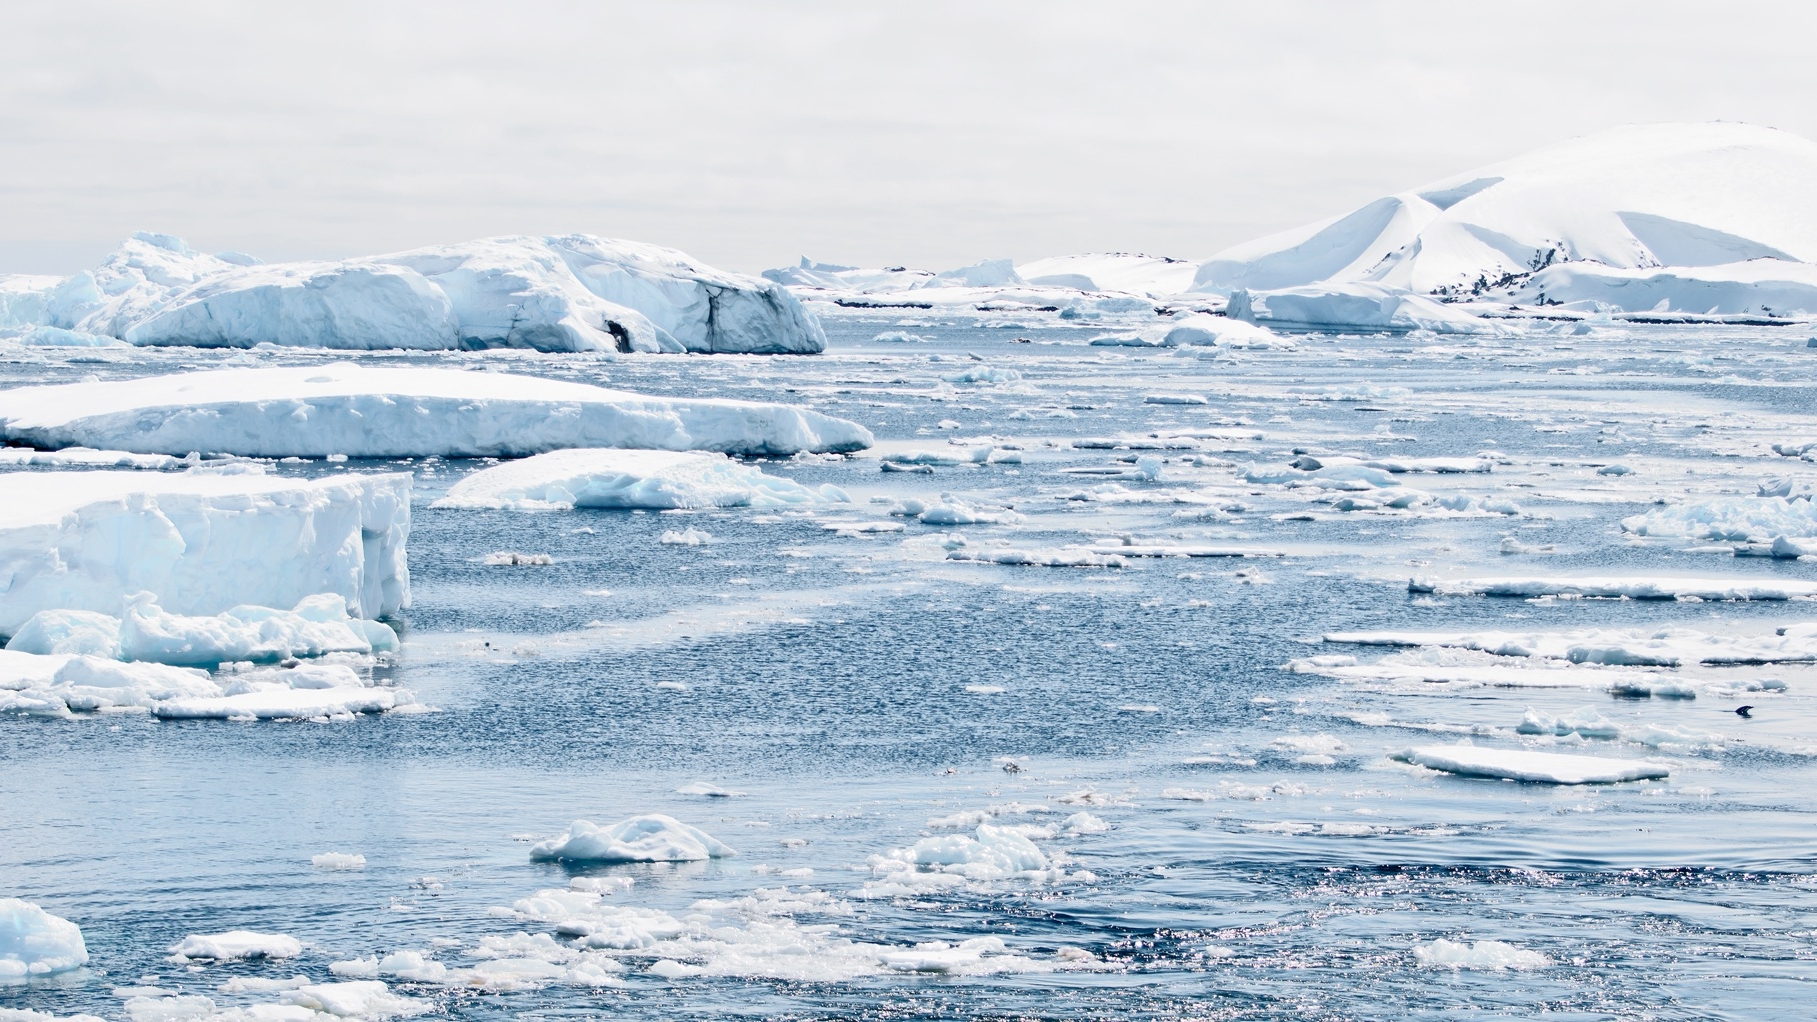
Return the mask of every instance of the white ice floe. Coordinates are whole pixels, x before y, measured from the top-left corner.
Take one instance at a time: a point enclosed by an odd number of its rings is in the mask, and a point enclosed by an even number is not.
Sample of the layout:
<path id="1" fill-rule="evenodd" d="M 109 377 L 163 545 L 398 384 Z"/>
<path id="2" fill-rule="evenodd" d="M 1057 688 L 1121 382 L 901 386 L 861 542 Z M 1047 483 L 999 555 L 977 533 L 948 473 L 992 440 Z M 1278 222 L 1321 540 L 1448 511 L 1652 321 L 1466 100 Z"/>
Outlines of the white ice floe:
<path id="1" fill-rule="evenodd" d="M 1440 938 L 1428 944 L 1414 946 L 1413 953 L 1416 962 L 1420 967 L 1499 971 L 1511 970 L 1524 971 L 1546 968 L 1553 962 L 1542 954 L 1504 942 L 1492 940 L 1479 940 L 1472 942 L 1456 942 Z"/>
<path id="2" fill-rule="evenodd" d="M 902 945 L 857 940 L 841 932 L 839 921 L 855 914 L 850 903 L 812 888 L 759 888 L 740 898 L 698 900 L 680 914 L 622 903 L 597 891 L 571 885 L 568 889 L 546 889 L 494 913 L 523 923 L 547 925 L 567 940 L 555 941 L 542 934 L 486 939 L 491 949 L 481 948 L 499 965 L 531 975 L 531 962 L 549 965 L 538 985 L 618 985 L 616 978 L 633 967 L 670 982 L 719 976 L 826 984 L 901 972 L 926 972 L 968 976 L 1047 972 L 1092 966 L 1092 957 L 1073 948 L 1051 957 L 1021 951 L 992 936 Z M 485 987 L 475 968 L 450 968 L 439 981 L 450 986 Z"/>
<path id="3" fill-rule="evenodd" d="M 69 920 L 50 914 L 34 903 L 14 898 L 0 899 L 0 983 L 50 975 L 79 968 L 88 962 L 88 954 L 80 928 Z"/>
<path id="4" fill-rule="evenodd" d="M 151 453 L 221 452 L 262 457 L 343 455 L 361 458 L 519 456 L 566 448 L 628 448 L 717 451 L 748 456 L 860 450 L 872 444 L 870 431 L 854 423 L 790 405 L 722 399 L 657 398 L 580 383 L 517 375 L 438 368 L 379 368 L 343 362 L 323 366 L 225 369 L 107 382 L 24 387 L 0 391 L 0 438 L 48 448 L 82 444 Z"/>
<path id="5" fill-rule="evenodd" d="M 1652 762 L 1539 752 L 1522 749 L 1485 748 L 1468 745 L 1414 747 L 1394 754 L 1392 758 L 1437 771 L 1473 777 L 1568 785 L 1615 783 L 1627 781 L 1666 778 L 1671 772 L 1667 766 Z"/>
<path id="6" fill-rule="evenodd" d="M 191 960 L 284 959 L 302 955 L 302 945 L 296 938 L 280 934 L 268 934 L 247 930 L 234 930 L 221 933 L 190 935 L 171 948 L 173 958 Z"/>
<path id="7" fill-rule="evenodd" d="M 285 1003 L 310 1010 L 331 1018 L 376 1020 L 420 1014 L 432 1010 L 434 1005 L 428 1002 L 394 993 L 381 981 L 358 980 L 352 981 L 308 984 L 284 993 L 282 997 Z M 280 1016 L 271 1022 L 291 1022 Z M 257 1010 L 247 1012 L 259 1019 Z"/>
<path id="8" fill-rule="evenodd" d="M 870 896 L 887 896 L 916 887 L 915 873 L 936 873 L 953 880 L 992 881 L 1015 877 L 1039 881 L 1052 881 L 1064 875 L 1019 827 L 981 823 L 969 834 L 946 834 L 921 839 L 912 846 L 869 859 L 873 873 L 883 879 L 870 885 Z"/>
<path id="9" fill-rule="evenodd" d="M 1540 276 L 1560 287 L 1559 264 L 1583 278 L 1602 275 L 1607 283 L 1576 279 L 1569 296 L 1547 293 L 1545 301 L 1596 301 L 1609 308 L 1648 311 L 1661 304 L 1702 314 L 1726 300 L 1706 287 L 1633 286 L 1633 278 L 1657 277 L 1660 267 L 1718 267 L 1751 261 L 1753 278 L 1801 281 L 1799 262 L 1817 261 L 1817 200 L 1792 185 L 1817 174 L 1817 144 L 1784 132 L 1736 123 L 1630 125 L 1566 142 L 1371 202 L 1352 213 L 1237 246 L 1201 265 L 1194 288 L 1226 294 L 1240 289 L 1267 290 L 1361 282 L 1452 298 L 1508 298 L 1538 304 Z M 1749 311 L 1798 309 L 1799 302 L 1774 295 L 1769 303 L 1746 302 Z M 1607 270 L 1636 270 L 1631 278 Z"/>
<path id="10" fill-rule="evenodd" d="M 1720 497 L 1657 508 L 1622 520 L 1622 529 L 1640 536 L 1740 542 L 1771 543 L 1778 539 L 1817 538 L 1817 504 L 1808 499 L 1789 500 L 1781 496 L 1730 496 Z"/>
<path id="11" fill-rule="evenodd" d="M 659 538 L 659 543 L 663 545 L 696 547 L 710 545 L 714 540 L 711 534 L 703 530 L 690 527 L 682 530 L 665 530 Z"/>
<path id="12" fill-rule="evenodd" d="M 165 611 L 186 615 L 214 615 L 242 605 L 291 608 L 312 595 L 339 595 L 351 614 L 365 619 L 391 615 L 409 604 L 409 577 L 404 549 L 410 525 L 410 476 L 401 474 L 335 476 L 311 480 L 256 474 L 96 472 L 27 472 L 8 476 L 0 490 L 0 576 L 11 580 L 0 593 L 0 635 L 12 635 L 38 611 L 83 610 L 115 615 L 133 594 L 152 591 Z"/>
<path id="13" fill-rule="evenodd" d="M 443 350 L 502 347 L 558 351 L 810 353 L 824 349 L 824 333 L 793 296 L 770 282 L 702 267 L 680 252 L 652 245 L 587 236 L 502 237 L 342 261 L 265 264 L 198 254 L 174 236 L 138 232 L 99 267 L 44 288 L 35 304 L 9 301 L 8 318 L 136 344 L 250 347 L 261 344 L 347 349 L 401 348 Z"/>
<path id="14" fill-rule="evenodd" d="M 1500 656 L 1552 659 L 1575 663 L 1649 667 L 1676 667 L 1691 664 L 1746 664 L 1817 661 L 1817 624 L 1801 623 L 1766 632 L 1747 633 L 1735 630 L 1707 632 L 1682 626 L 1668 626 L 1652 629 L 1578 629 L 1549 632 L 1524 632 L 1493 630 L 1474 632 L 1387 631 L 1327 633 L 1323 638 L 1325 642 L 1388 647 L 1449 647 L 1482 651 Z"/>
<path id="15" fill-rule="evenodd" d="M 948 551 L 946 557 L 951 560 L 1006 565 L 1051 567 L 1127 567 L 1127 561 L 1122 555 L 1096 553 L 1086 548 L 1069 547 L 1059 548 L 1022 548 L 1002 547 L 984 548 L 967 546 Z"/>
<path id="16" fill-rule="evenodd" d="M 590 862 L 661 862 L 696 861 L 737 855 L 733 849 L 700 830 L 664 815 L 651 814 L 635 817 L 604 827 L 582 820 L 576 820 L 565 834 L 536 844 L 531 850 L 531 859 L 538 860 Z"/>
<path id="17" fill-rule="evenodd" d="M 215 675 L 196 669 L 77 655 L 39 655 L 0 649 L 0 712 L 65 718 L 74 713 L 146 712 L 165 719 L 348 719 L 351 715 L 417 708 L 412 695 L 405 690 L 375 686 L 345 663 L 305 663 L 289 668 L 259 668 Z"/>
<path id="18" fill-rule="evenodd" d="M 1546 577 L 1510 577 L 1452 580 L 1415 579 L 1409 583 L 1409 591 L 1462 596 L 1486 596 L 1619 598 L 1642 600 L 1774 601 L 1817 599 L 1817 582 L 1788 579 L 1637 577 L 1631 578 L 1550 576 Z"/>
<path id="19" fill-rule="evenodd" d="M 336 652 L 369 654 L 397 649 L 397 634 L 386 624 L 348 616 L 344 599 L 335 593 L 306 597 L 291 611 L 248 605 L 238 606 L 213 616 L 184 616 L 162 611 L 152 593 L 138 593 L 128 598 L 121 619 L 90 611 L 40 611 L 27 620 L 5 645 L 7 650 L 39 654 L 84 654 L 172 665 L 212 665 L 237 661 L 266 662 L 292 657 L 317 657 Z"/>
<path id="20" fill-rule="evenodd" d="M 363 870 L 366 865 L 366 858 L 363 854 L 353 853 L 325 852 L 311 856 L 311 864 L 314 868 L 326 871 L 354 871 Z"/>
<path id="21" fill-rule="evenodd" d="M 42 451 L 29 448 L 0 447 L 0 469 L 15 468 L 105 468 L 151 470 L 173 470 L 201 465 L 199 456 L 180 458 L 164 454 L 143 454 L 121 451 L 98 450 L 84 447 L 71 447 L 53 451 Z"/>
<path id="22" fill-rule="evenodd" d="M 830 496 L 715 452 L 597 449 L 557 450 L 475 472 L 458 482 L 432 506 L 452 508 L 562 509 L 571 508 L 643 508 L 780 507 L 829 502 Z"/>
<path id="23" fill-rule="evenodd" d="M 1385 657 L 1371 664 L 1356 664 L 1354 658 L 1319 656 L 1290 661 L 1287 669 L 1355 682 L 1417 683 L 1518 688 L 1576 688 L 1600 690 L 1631 697 L 1696 698 L 1697 688 L 1674 675 L 1651 670 L 1587 663 L 1581 664 L 1543 659 L 1517 659 L 1463 649 L 1427 648 Z M 1751 681 L 1749 691 L 1784 686 L 1780 681 Z"/>

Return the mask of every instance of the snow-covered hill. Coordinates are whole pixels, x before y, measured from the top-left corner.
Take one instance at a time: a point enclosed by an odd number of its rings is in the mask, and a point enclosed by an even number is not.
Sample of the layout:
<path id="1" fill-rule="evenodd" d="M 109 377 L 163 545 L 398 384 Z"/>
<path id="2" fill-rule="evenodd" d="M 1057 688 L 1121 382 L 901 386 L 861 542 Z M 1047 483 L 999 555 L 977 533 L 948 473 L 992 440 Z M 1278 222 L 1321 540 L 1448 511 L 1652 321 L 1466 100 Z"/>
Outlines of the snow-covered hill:
<path id="1" fill-rule="evenodd" d="M 1351 213 L 1227 249 L 1200 266 L 1194 289 L 1222 294 L 1363 281 L 1446 298 L 1513 297 L 1528 305 L 1540 299 L 1533 275 L 1560 264 L 1579 264 L 1590 273 L 1573 274 L 1572 298 L 1632 309 L 1634 297 L 1645 293 L 1649 309 L 1662 300 L 1677 311 L 1703 312 L 1708 286 L 1676 290 L 1664 283 L 1636 287 L 1660 268 L 1697 268 L 1696 279 L 1769 285 L 1754 308 L 1731 292 L 1719 311 L 1772 311 L 1775 303 L 1817 313 L 1817 296 L 1804 263 L 1817 261 L 1817 143 L 1774 129 L 1734 123 L 1632 125 L 1580 138 L 1376 200 Z M 1621 284 L 1599 289 L 1586 282 L 1599 275 Z"/>
<path id="2" fill-rule="evenodd" d="M 702 267 L 680 252 L 651 245 L 587 236 L 505 237 L 342 261 L 267 264 L 233 253 L 215 256 L 193 252 L 180 238 L 140 231 L 98 268 L 69 278 L 17 277 L 0 279 L 0 328 L 49 334 L 45 343 L 109 343 L 246 347 L 262 343 L 347 349 L 460 349 L 511 347 L 555 351 L 622 350 L 722 353 L 812 353 L 824 349 L 824 334 L 795 298 L 772 282 Z"/>

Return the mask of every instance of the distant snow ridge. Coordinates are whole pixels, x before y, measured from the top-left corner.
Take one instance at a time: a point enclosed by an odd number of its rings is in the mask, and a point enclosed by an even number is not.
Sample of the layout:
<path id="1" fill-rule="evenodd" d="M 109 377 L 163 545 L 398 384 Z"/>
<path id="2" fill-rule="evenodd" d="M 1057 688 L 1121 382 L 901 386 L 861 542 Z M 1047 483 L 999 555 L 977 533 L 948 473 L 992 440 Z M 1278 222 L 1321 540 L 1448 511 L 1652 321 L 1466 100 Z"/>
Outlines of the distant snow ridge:
<path id="1" fill-rule="evenodd" d="M 631 508 L 664 509 L 754 506 L 777 507 L 823 503 L 831 497 L 716 453 L 601 449 L 574 449 L 547 453 L 490 468 L 464 478 L 433 506 L 438 507 L 535 509 L 584 508 Z"/>
<path id="2" fill-rule="evenodd" d="M 1224 294 L 1264 292 L 1361 284 L 1446 298 L 1496 298 L 1525 304 L 1583 302 L 1617 310 L 1709 313 L 1817 312 L 1817 206 L 1817 143 L 1774 129 L 1732 123 L 1634 125 L 1572 140 L 1369 203 L 1354 212 L 1227 249 L 1202 264 L 1194 278 L 1194 290 Z"/>
<path id="3" fill-rule="evenodd" d="M 114 338 L 133 344 L 247 348 L 261 343 L 345 349 L 465 350 L 503 347 L 565 352 L 815 353 L 824 349 L 824 333 L 793 296 L 772 282 L 702 267 L 681 252 L 652 245 L 580 235 L 496 238 L 335 262 L 261 264 L 249 257 L 200 255 L 171 235 L 138 232 L 97 269 L 66 278 L 0 278 L 0 328 L 45 327 L 77 332 L 31 343 L 97 343 L 79 337 Z"/>
<path id="4" fill-rule="evenodd" d="M 360 458 L 522 456 L 563 448 L 600 447 L 717 451 L 746 455 L 788 455 L 800 452 L 846 452 L 870 447 L 873 434 L 858 424 L 792 405 L 724 399 L 658 398 L 584 384 L 517 375 L 434 368 L 377 368 L 342 362 L 324 366 L 216 370 L 100 383 L 85 383 L 0 389 L 0 438 L 54 449 L 79 444 L 146 453 L 220 452 L 260 457 L 341 455 Z"/>

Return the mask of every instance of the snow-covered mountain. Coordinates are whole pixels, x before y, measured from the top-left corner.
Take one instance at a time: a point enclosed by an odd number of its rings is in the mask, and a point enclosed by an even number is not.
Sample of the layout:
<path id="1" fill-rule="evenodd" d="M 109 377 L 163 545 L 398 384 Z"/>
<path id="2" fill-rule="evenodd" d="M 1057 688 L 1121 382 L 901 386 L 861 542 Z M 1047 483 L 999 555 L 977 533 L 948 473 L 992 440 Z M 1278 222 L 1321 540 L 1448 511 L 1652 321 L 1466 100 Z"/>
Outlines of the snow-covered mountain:
<path id="1" fill-rule="evenodd" d="M 1805 281 L 1811 274 L 1801 263 L 1817 262 L 1817 143 L 1774 129 L 1733 123 L 1633 125 L 1579 138 L 1376 200 L 1350 213 L 1227 249 L 1200 266 L 1193 288 L 1225 295 L 1240 289 L 1262 291 L 1329 283 L 1372 282 L 1403 290 L 1452 298 L 1508 295 L 1537 302 L 1536 275 L 1552 266 L 1575 264 L 1573 298 L 1608 300 L 1658 268 L 1697 268 L 1699 279 Z M 1586 286 L 1586 273 L 1608 278 L 1608 287 Z M 1673 296 L 1642 288 L 1656 302 Z"/>
<path id="2" fill-rule="evenodd" d="M 795 298 L 775 283 L 704 267 L 678 251 L 646 244 L 581 235 L 497 238 L 343 261 L 265 264 L 237 253 L 199 254 L 173 236 L 140 231 L 96 269 L 67 278 L 0 277 L 0 328 L 48 332 L 52 342 L 247 347 L 261 343 L 349 349 L 458 349 L 512 347 L 554 351 L 618 350 L 811 354 L 824 348 L 824 334 Z"/>

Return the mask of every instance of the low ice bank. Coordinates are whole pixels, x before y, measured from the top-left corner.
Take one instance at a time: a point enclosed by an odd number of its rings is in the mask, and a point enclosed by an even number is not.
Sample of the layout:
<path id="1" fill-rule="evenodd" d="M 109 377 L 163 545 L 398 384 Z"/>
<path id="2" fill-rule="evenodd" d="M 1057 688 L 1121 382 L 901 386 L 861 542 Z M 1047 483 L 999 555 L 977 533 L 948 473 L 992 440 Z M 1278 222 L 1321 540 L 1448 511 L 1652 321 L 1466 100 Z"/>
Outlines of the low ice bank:
<path id="1" fill-rule="evenodd" d="M 20 899 L 0 899 L 0 982 L 17 981 L 70 971 L 86 964 L 89 956 L 80 929 L 75 923 L 47 912 L 37 905 Z"/>
<path id="2" fill-rule="evenodd" d="M 27 620 L 5 645 L 6 650 L 43 655 L 80 654 L 174 665 L 212 665 L 230 662 L 273 662 L 291 657 L 319 657 L 331 653 L 372 654 L 396 649 L 398 635 L 385 623 L 350 617 L 344 598 L 331 593 L 306 598 L 290 611 L 250 605 L 237 606 L 214 616 L 186 616 L 163 612 L 150 592 L 128 598 L 122 619 L 91 611 L 40 611 Z"/>
<path id="3" fill-rule="evenodd" d="M 503 347 L 565 352 L 815 353 L 824 349 L 824 333 L 793 296 L 772 282 L 704 267 L 677 250 L 585 235 L 495 238 L 337 262 L 261 264 L 253 258 L 200 255 L 172 235 L 138 232 L 98 268 L 66 279 L 32 278 L 0 294 L 0 328 L 35 327 L 36 343 L 172 345 L 243 347 L 265 344 L 324 348 L 462 350 Z"/>
<path id="4" fill-rule="evenodd" d="M 659 509 L 727 507 L 782 507 L 844 500 L 844 494 L 829 486 L 816 491 L 717 453 L 602 449 L 575 449 L 547 453 L 485 469 L 461 480 L 433 506 L 453 508 L 555 509 L 570 508 L 636 508 Z"/>
<path id="5" fill-rule="evenodd" d="M 337 362 L 326 366 L 218 370 L 109 382 L 26 387 L 0 391 L 0 439 L 49 448 L 85 445 L 145 453 L 218 452 L 260 457 L 345 455 L 358 458 L 523 456 L 564 448 L 630 448 L 714 451 L 744 455 L 844 452 L 870 447 L 874 437 L 861 425 L 795 406 L 724 399 L 662 399 L 578 383 L 515 375 L 432 368 L 375 368 Z"/>
<path id="6" fill-rule="evenodd" d="M 582 820 L 576 820 L 565 834 L 536 844 L 531 851 L 531 859 L 542 861 L 615 862 L 666 862 L 699 861 L 737 855 L 733 849 L 702 831 L 665 815 L 651 814 L 635 817 L 604 827 Z"/>
<path id="7" fill-rule="evenodd" d="M 336 719 L 415 708 L 414 698 L 409 691 L 373 685 L 349 664 L 334 661 L 229 671 L 218 675 L 194 668 L 66 654 L 40 655 L 0 649 L 0 713 L 66 718 L 78 713 L 148 713 L 161 719 L 294 720 Z"/>
<path id="8" fill-rule="evenodd" d="M 1655 763 L 1509 749 L 1482 748 L 1465 745 L 1415 747 L 1393 754 L 1392 758 L 1430 769 L 1464 776 L 1567 785 L 1598 784 L 1669 777 L 1669 768 Z"/>
<path id="9" fill-rule="evenodd" d="M 1409 583 L 1409 591 L 1454 595 L 1614 598 L 1643 600 L 1776 601 L 1817 599 L 1817 582 L 1788 579 L 1650 577 L 1564 577 L 1517 577 L 1452 580 L 1414 580 Z"/>
<path id="10" fill-rule="evenodd" d="M 350 615 L 371 619 L 391 615 L 409 604 L 409 579 L 405 550 L 410 523 L 410 475 L 403 474 L 346 475 L 310 480 L 255 474 L 97 472 L 25 472 L 6 476 L 0 491 L 0 577 L 10 580 L 0 594 L 0 635 L 12 636 L 40 611 L 86 611 L 118 615 L 127 599 L 141 592 L 156 593 L 163 610 L 180 615 L 215 615 L 243 605 L 294 607 L 323 593 L 339 597 Z"/>

